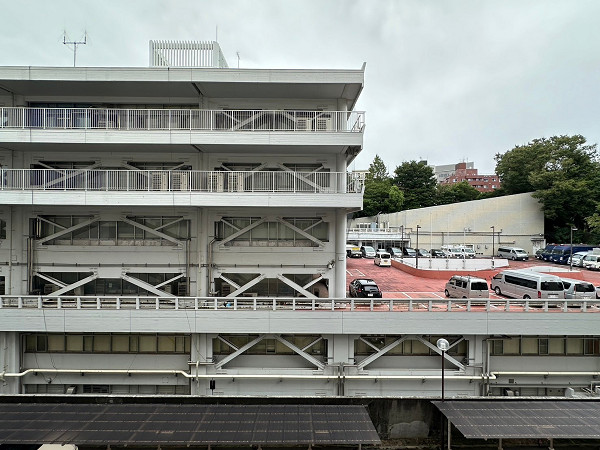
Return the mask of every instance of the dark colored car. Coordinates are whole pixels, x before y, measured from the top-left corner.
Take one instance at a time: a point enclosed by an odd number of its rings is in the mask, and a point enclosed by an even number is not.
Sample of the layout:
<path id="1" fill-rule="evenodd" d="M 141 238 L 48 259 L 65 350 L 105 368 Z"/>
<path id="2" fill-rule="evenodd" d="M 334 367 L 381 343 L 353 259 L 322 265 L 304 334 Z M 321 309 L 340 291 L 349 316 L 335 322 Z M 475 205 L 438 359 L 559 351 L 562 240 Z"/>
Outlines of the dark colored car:
<path id="1" fill-rule="evenodd" d="M 545 249 L 537 249 L 535 253 L 535 257 L 536 259 L 540 259 L 540 260 L 544 258 L 542 258 L 542 254 L 544 250 Z"/>
<path id="2" fill-rule="evenodd" d="M 382 298 L 382 293 L 375 281 L 371 279 L 354 279 L 349 285 L 349 293 L 350 297 L 362 297 L 366 298 L 369 297 L 378 298 Z"/>
<path id="3" fill-rule="evenodd" d="M 431 249 L 431 256 L 434 258 L 444 258 L 446 257 L 446 253 L 443 250 L 439 249 Z"/>
<path id="4" fill-rule="evenodd" d="M 392 257 L 399 257 L 402 255 L 402 251 L 400 248 L 396 247 L 387 247 L 386 250 Z"/>

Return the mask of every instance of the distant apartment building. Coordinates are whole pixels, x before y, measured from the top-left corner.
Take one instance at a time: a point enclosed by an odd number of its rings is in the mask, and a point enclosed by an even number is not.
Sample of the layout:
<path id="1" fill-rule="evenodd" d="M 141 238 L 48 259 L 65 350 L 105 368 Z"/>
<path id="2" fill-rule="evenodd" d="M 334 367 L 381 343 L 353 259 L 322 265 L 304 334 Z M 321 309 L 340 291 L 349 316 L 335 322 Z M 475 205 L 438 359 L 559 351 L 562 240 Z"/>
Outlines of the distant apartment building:
<path id="1" fill-rule="evenodd" d="M 448 164 L 444 165 L 429 166 L 434 170 L 434 175 L 439 185 L 443 182 L 449 177 L 455 174 L 457 165 L 455 164 Z M 467 169 L 474 169 L 474 162 L 464 162 L 464 163 Z"/>
<path id="2" fill-rule="evenodd" d="M 439 184 L 446 185 L 451 185 L 455 183 L 459 183 L 465 181 L 480 192 L 490 192 L 500 188 L 501 183 L 498 175 L 494 174 L 489 175 L 478 174 L 478 169 L 473 167 L 473 163 L 462 162 L 454 165 L 454 172 L 447 176 L 441 182 L 438 174 L 437 176 Z"/>

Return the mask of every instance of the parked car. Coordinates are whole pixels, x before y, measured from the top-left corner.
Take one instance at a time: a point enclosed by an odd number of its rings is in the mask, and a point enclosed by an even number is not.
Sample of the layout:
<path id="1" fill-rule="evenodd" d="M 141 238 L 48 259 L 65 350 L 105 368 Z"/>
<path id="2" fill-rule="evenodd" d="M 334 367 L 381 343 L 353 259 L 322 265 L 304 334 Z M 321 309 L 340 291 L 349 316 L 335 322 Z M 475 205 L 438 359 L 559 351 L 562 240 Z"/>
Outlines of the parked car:
<path id="1" fill-rule="evenodd" d="M 548 244 L 542 251 L 539 259 L 546 261 L 550 260 L 553 249 L 558 245 L 556 244 Z"/>
<path id="2" fill-rule="evenodd" d="M 438 249 L 431 249 L 431 256 L 434 258 L 445 258 L 446 256 L 446 254 L 444 250 Z"/>
<path id="3" fill-rule="evenodd" d="M 529 260 L 529 255 L 522 248 L 514 247 L 510 247 L 500 246 L 497 250 L 497 256 L 500 257 L 510 259 L 514 261 L 517 260 Z"/>
<path id="4" fill-rule="evenodd" d="M 536 250 L 535 254 L 535 258 L 538 259 L 544 259 L 542 258 L 542 254 L 544 250 L 545 249 L 540 249 Z"/>
<path id="5" fill-rule="evenodd" d="M 402 247 L 403 254 L 404 256 L 411 257 L 416 257 L 416 251 L 412 248 L 408 247 L 404 247 L 403 249 Z"/>
<path id="6" fill-rule="evenodd" d="M 461 259 L 470 258 L 475 258 L 475 252 L 472 248 L 458 247 L 451 247 L 444 250 L 448 256 L 448 257 L 453 258 L 463 258 Z"/>
<path id="7" fill-rule="evenodd" d="M 362 246 L 360 249 L 363 257 L 368 258 L 373 258 L 376 256 L 376 252 L 374 248 L 370 246 Z"/>
<path id="8" fill-rule="evenodd" d="M 582 263 L 584 268 L 591 270 L 600 270 L 600 254 L 597 254 L 591 253 L 583 257 L 583 259 Z"/>
<path id="9" fill-rule="evenodd" d="M 349 293 L 350 297 L 358 297 L 371 298 L 369 297 L 378 298 L 382 298 L 382 293 L 375 281 L 371 279 L 354 279 L 349 285 Z"/>
<path id="10" fill-rule="evenodd" d="M 571 245 L 567 245 L 555 247 L 552 254 L 552 261 L 561 264 L 568 264 L 570 256 L 578 252 L 589 252 L 593 251 L 594 246 L 590 245 L 580 244 L 575 244 Z"/>
<path id="11" fill-rule="evenodd" d="M 431 253 L 428 250 L 424 249 L 417 249 L 417 254 L 418 252 L 419 257 L 424 257 L 429 258 L 431 257 Z"/>
<path id="12" fill-rule="evenodd" d="M 488 285 L 485 279 L 467 276 L 460 276 L 456 275 L 451 277 L 449 281 L 446 283 L 444 292 L 447 298 L 489 298 L 489 290 Z"/>
<path id="13" fill-rule="evenodd" d="M 381 267 L 385 266 L 386 267 L 390 267 L 391 265 L 391 256 L 388 252 L 381 250 L 380 250 L 376 252 L 376 255 L 374 259 L 374 265 L 377 265 Z"/>
<path id="14" fill-rule="evenodd" d="M 567 264 L 572 264 L 572 266 L 577 267 L 583 267 L 583 258 L 588 254 L 593 253 L 590 251 L 583 251 L 581 252 L 577 252 L 572 255 L 567 262 Z"/>
<path id="15" fill-rule="evenodd" d="M 596 289 L 592 283 L 586 281 L 564 278 L 562 278 L 565 294 L 565 299 L 590 299 L 596 297 Z"/>
<path id="16" fill-rule="evenodd" d="M 402 251 L 400 248 L 394 247 L 387 247 L 386 250 L 392 257 L 399 257 L 402 255 Z"/>
<path id="17" fill-rule="evenodd" d="M 359 246 L 351 244 L 347 244 L 346 247 L 346 252 L 348 257 L 356 257 L 361 258 L 362 256 L 361 248 Z"/>
<path id="18" fill-rule="evenodd" d="M 596 298 L 599 299 L 600 299 L 600 285 L 596 287 Z"/>

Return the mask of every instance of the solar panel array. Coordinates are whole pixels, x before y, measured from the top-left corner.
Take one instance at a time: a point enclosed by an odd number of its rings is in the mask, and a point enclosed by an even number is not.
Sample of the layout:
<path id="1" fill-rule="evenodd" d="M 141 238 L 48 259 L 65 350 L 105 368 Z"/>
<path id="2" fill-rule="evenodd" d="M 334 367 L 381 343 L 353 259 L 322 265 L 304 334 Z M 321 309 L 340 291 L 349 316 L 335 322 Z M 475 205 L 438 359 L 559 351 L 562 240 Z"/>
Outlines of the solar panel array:
<path id="1" fill-rule="evenodd" d="M 23 403 L 19 404 L 0 404 L 0 444 L 42 444 L 47 443 L 85 445 L 195 445 L 229 445 L 233 444 L 276 445 L 339 444 L 380 443 L 379 438 L 364 406 L 338 405 L 217 405 L 123 404 L 100 405 L 94 404 L 65 404 Z"/>
<path id="2" fill-rule="evenodd" d="M 600 402 L 582 401 L 543 401 L 516 400 L 512 401 L 437 401 L 433 402 L 442 412 L 460 431 L 466 438 L 560 438 L 583 439 L 600 439 Z"/>

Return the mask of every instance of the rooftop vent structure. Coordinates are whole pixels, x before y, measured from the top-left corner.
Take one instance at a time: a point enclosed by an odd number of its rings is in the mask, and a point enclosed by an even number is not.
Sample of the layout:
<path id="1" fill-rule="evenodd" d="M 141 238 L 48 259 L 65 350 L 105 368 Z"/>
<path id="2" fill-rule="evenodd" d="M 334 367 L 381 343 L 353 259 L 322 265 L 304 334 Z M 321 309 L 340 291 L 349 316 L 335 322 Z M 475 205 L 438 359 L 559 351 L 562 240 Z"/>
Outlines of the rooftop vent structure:
<path id="1" fill-rule="evenodd" d="M 150 67 L 191 67 L 214 68 L 229 68 L 224 56 L 219 45 L 216 41 L 155 41 L 153 40 L 149 42 L 149 51 Z"/>

